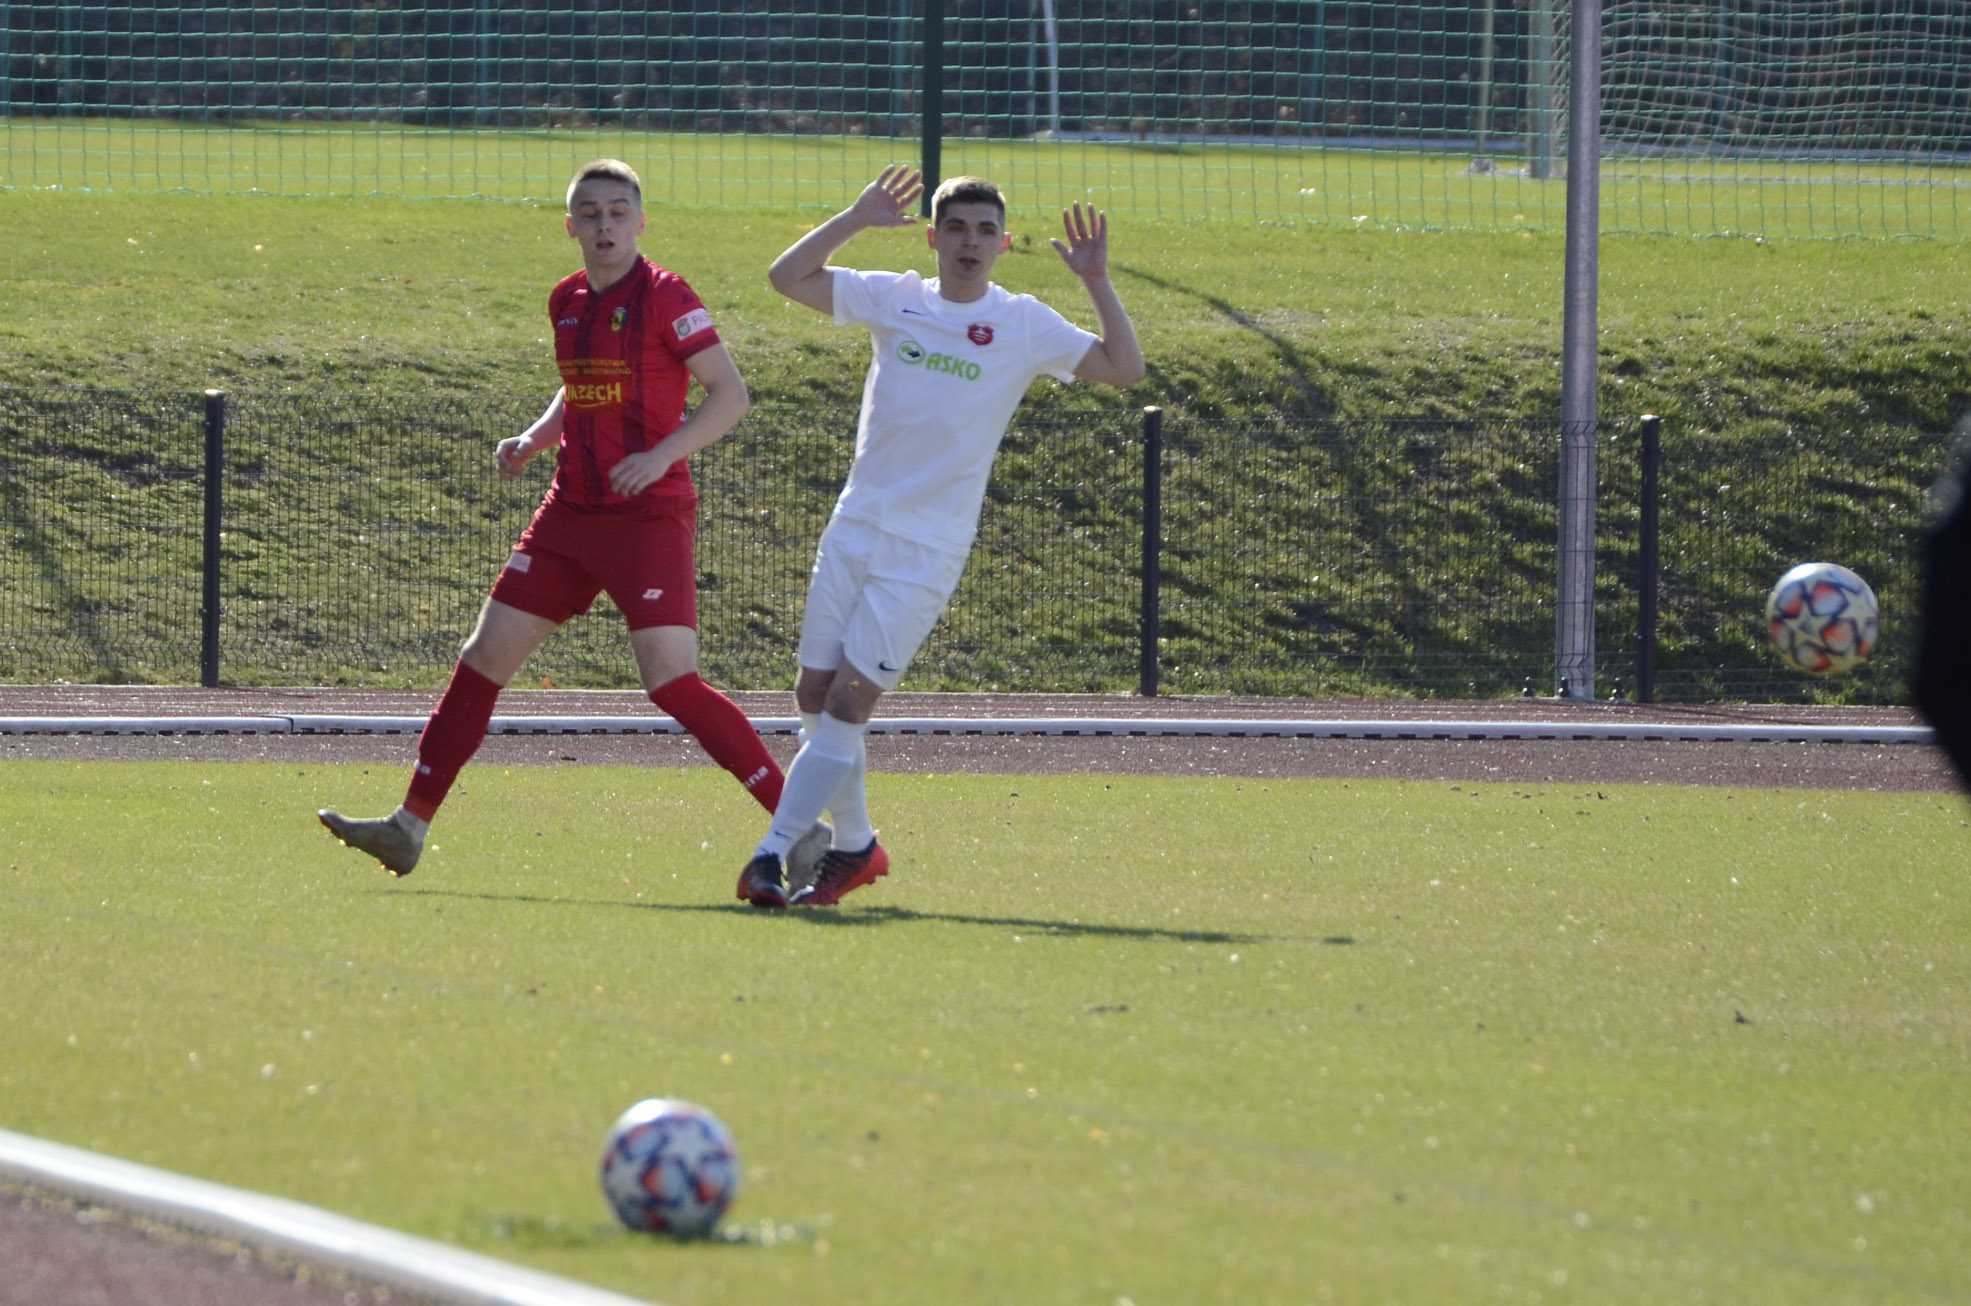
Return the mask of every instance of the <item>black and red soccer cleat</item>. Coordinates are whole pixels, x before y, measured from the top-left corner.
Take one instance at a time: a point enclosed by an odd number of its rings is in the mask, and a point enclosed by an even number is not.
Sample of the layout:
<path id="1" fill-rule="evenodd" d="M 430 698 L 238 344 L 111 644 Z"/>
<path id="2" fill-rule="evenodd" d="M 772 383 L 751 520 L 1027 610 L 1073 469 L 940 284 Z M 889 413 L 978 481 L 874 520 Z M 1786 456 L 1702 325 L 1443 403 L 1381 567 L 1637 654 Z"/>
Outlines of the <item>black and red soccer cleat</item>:
<path id="1" fill-rule="evenodd" d="M 813 882 L 793 895 L 789 905 L 813 907 L 836 905 L 849 892 L 869 884 L 888 873 L 890 855 L 873 838 L 868 848 L 860 852 L 832 850 L 825 854 Z"/>
<path id="2" fill-rule="evenodd" d="M 770 853 L 763 853 L 754 857 L 743 870 L 737 884 L 736 896 L 756 907 L 770 909 L 786 908 L 789 903 L 789 895 L 781 858 Z"/>

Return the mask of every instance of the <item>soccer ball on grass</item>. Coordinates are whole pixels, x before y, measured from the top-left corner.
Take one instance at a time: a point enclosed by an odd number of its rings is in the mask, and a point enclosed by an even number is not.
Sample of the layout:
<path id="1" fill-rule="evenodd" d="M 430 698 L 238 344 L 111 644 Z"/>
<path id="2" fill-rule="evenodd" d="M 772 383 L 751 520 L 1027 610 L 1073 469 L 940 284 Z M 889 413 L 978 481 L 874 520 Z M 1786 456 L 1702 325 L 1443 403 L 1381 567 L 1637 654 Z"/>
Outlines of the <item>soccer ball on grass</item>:
<path id="1" fill-rule="evenodd" d="M 731 1133 L 715 1115 L 689 1102 L 669 1099 L 647 1099 L 625 1110 L 609 1131 L 600 1162 L 601 1185 L 620 1222 L 635 1232 L 664 1232 L 681 1238 L 710 1234 L 735 1197 L 739 1182 L 739 1162 Z"/>
<path id="2" fill-rule="evenodd" d="M 1850 669 L 1870 656 L 1878 640 L 1879 608 L 1875 593 L 1861 577 L 1845 567 L 1825 562 L 1810 562 L 1788 569 L 1768 595 L 1766 611 L 1771 638 L 1778 653 L 1789 665 L 1810 675 L 1827 675 Z"/>

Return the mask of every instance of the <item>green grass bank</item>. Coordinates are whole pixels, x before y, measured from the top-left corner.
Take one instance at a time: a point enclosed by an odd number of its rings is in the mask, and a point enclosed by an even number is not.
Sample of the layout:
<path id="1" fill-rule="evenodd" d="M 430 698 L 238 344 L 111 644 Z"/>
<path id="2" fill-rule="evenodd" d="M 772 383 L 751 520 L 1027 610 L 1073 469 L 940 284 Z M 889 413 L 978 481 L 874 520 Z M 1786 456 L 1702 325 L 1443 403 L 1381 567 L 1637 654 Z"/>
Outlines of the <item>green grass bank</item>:
<path id="1" fill-rule="evenodd" d="M 492 438 L 525 423 L 554 390 L 544 294 L 577 260 L 555 205 L 521 202 L 2 191 L 0 213 L 15 237 L 0 254 L 0 384 L 18 405 L 7 585 L 22 635 L 15 676 L 183 681 L 196 676 L 197 392 L 231 390 L 239 413 L 292 411 L 238 443 L 243 481 L 229 492 L 227 611 L 247 628 L 231 661 L 243 683 L 425 683 L 440 677 L 538 486 L 479 486 Z M 1559 400 L 1562 238 L 1531 229 L 1496 233 L 1128 219 L 1113 229 L 1115 277 L 1144 339 L 1151 376 L 1128 392 L 1041 383 L 1027 411 L 1128 433 L 1142 404 L 1163 406 L 1181 442 L 1166 473 L 1168 692 L 1492 695 L 1517 691 L 1551 653 L 1552 441 Z M 1603 242 L 1601 411 L 1619 445 L 1603 458 L 1598 640 L 1634 658 L 1637 417 L 1657 412 L 1677 452 L 1665 482 L 1666 576 L 1658 664 L 1681 695 L 1896 700 L 1913 608 L 1913 558 L 1945 434 L 1971 405 L 1962 245 L 1940 241 L 1703 239 L 1625 236 Z M 773 295 L 763 269 L 825 209 L 684 209 L 654 204 L 644 246 L 701 290 L 747 376 L 761 416 L 698 463 L 708 486 L 701 545 L 712 669 L 737 686 L 781 684 L 814 533 L 838 482 L 867 341 Z M 988 517 L 979 558 L 914 688 L 1131 689 L 1135 685 L 1136 475 L 1120 440 L 1053 441 L 1027 433 L 1001 455 L 993 495 L 1026 516 Z M 1775 672 L 1760 626 L 1766 586 L 1809 556 L 1839 560 L 1869 576 L 1885 600 L 1884 653 L 1858 676 L 1809 685 Z M 1019 229 L 999 279 L 1093 320 L 1041 227 Z M 1521 425 L 1526 437 L 1416 447 L 1367 424 L 1414 419 Z M 176 397 L 170 438 L 146 403 L 77 404 L 79 424 L 46 420 L 35 399 L 60 386 Z M 842 257 L 863 265 L 929 267 L 921 230 L 865 234 Z M 611 631 L 598 627 L 562 683 L 628 683 Z M 411 478 L 362 505 L 350 491 L 385 474 Z M 344 649 L 350 631 L 389 624 L 393 642 Z M 115 569 L 169 559 L 168 575 Z"/>
<path id="2" fill-rule="evenodd" d="M 0 212 L 11 238 L 0 255 L 0 384 L 148 389 L 325 390 L 549 395 L 555 383 L 545 324 L 545 291 L 579 262 L 552 204 L 3 191 Z M 1119 220 L 1112 234 L 1115 279 L 1144 340 L 1151 375 L 1125 399 L 1214 417 L 1299 420 L 1425 417 L 1548 419 L 1558 410 L 1563 240 L 1561 236 Z M 1613 421 L 1653 411 L 1681 430 L 1861 431 L 1881 425 L 1945 431 L 1971 402 L 1966 363 L 1971 291 L 1957 242 L 1710 239 L 1626 236 L 1602 243 L 1602 414 Z M 867 343 L 772 294 L 764 275 L 771 258 L 827 211 L 650 209 L 645 251 L 688 277 L 712 307 L 756 397 L 854 402 Z M 1019 229 L 998 279 L 1090 321 L 1083 296 L 1045 242 L 1053 229 Z M 928 267 L 921 231 L 865 234 L 840 257 L 862 266 Z M 1047 404 L 1098 402 L 1092 390 L 1037 394 Z"/>

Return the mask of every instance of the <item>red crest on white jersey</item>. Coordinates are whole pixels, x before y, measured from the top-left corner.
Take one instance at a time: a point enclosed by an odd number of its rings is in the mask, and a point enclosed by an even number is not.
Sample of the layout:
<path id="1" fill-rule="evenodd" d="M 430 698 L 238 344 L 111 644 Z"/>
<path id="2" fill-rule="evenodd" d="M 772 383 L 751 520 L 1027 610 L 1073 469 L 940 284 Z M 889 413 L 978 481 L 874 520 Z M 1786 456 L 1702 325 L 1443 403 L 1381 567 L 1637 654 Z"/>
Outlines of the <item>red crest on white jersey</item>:
<path id="1" fill-rule="evenodd" d="M 990 325 L 974 323 L 968 326 L 967 334 L 969 339 L 976 345 L 982 346 L 989 345 L 994 337 L 993 329 Z"/>

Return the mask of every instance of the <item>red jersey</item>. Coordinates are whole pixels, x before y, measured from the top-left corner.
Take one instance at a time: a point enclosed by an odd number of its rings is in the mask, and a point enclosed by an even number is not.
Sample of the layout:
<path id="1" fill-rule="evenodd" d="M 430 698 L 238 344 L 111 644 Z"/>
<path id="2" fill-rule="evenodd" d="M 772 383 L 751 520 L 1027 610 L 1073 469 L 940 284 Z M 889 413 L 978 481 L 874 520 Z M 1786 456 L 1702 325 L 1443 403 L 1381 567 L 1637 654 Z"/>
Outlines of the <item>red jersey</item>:
<path id="1" fill-rule="evenodd" d="M 612 491 L 607 471 L 625 456 L 651 448 L 682 425 L 691 377 L 685 360 L 720 341 L 707 309 L 683 279 L 641 257 L 625 277 L 600 295 L 591 290 L 586 271 L 577 271 L 554 287 L 549 300 L 558 369 L 564 381 L 564 421 L 555 476 L 544 503 L 642 516 L 641 506 L 656 498 L 696 497 L 685 461 L 676 461 L 662 478 L 633 499 Z"/>

